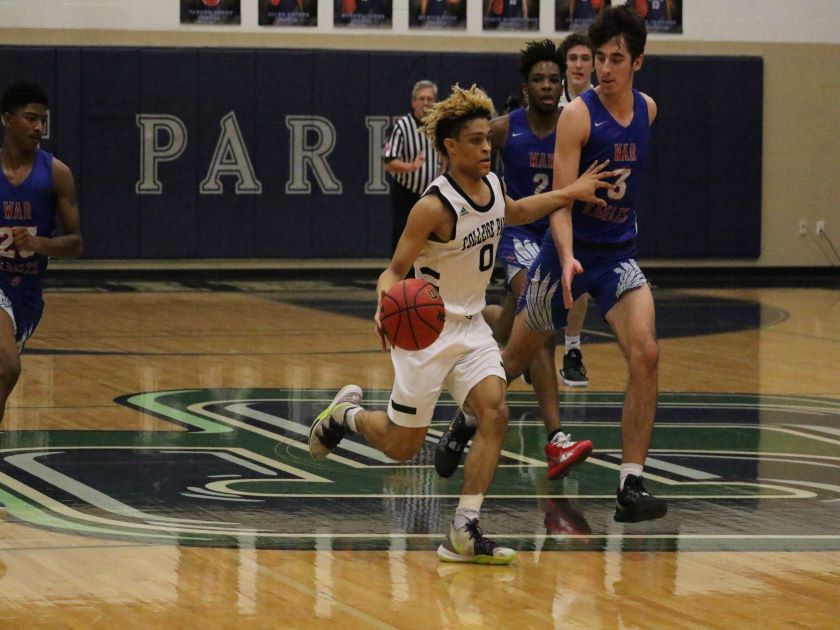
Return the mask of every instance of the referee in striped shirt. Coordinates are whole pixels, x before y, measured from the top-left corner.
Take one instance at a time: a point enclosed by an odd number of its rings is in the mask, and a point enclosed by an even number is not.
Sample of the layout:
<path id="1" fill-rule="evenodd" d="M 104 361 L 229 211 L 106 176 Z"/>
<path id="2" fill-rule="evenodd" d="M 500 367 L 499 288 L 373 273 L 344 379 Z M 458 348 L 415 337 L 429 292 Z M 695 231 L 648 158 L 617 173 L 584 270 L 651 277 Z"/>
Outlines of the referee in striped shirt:
<path id="1" fill-rule="evenodd" d="M 408 215 L 411 209 L 431 182 L 440 174 L 439 158 L 432 141 L 418 130 L 426 109 L 436 102 L 438 90 L 436 84 L 427 80 L 421 80 L 415 84 L 412 90 L 412 112 L 398 119 L 394 126 L 384 151 L 385 170 L 395 176 L 391 188 L 392 224 L 392 252 L 393 252 L 405 226 Z"/>

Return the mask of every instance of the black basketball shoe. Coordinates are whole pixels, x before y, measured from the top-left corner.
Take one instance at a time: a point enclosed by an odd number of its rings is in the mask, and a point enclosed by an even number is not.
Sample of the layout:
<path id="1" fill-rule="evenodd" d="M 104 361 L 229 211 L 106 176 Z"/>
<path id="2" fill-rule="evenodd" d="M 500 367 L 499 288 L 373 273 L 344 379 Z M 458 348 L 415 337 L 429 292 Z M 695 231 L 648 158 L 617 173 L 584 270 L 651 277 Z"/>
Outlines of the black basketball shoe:
<path id="1" fill-rule="evenodd" d="M 628 475 L 622 488 L 617 491 L 616 509 L 614 520 L 618 522 L 637 522 L 657 519 L 665 516 L 667 512 L 667 505 L 665 501 L 654 497 L 645 490 L 642 477 L 634 475 Z"/>
<path id="2" fill-rule="evenodd" d="M 465 416 L 462 409 L 459 409 L 448 427 L 440 438 L 435 450 L 435 469 L 439 475 L 445 478 L 451 477 L 457 469 L 460 463 L 461 456 L 468 443 L 475 433 L 476 428 L 467 426 Z"/>
<path id="3" fill-rule="evenodd" d="M 587 376 L 586 369 L 583 363 L 582 354 L 579 349 L 573 348 L 563 356 L 563 367 L 560 372 L 565 385 L 569 387 L 586 387 L 589 382 Z"/>

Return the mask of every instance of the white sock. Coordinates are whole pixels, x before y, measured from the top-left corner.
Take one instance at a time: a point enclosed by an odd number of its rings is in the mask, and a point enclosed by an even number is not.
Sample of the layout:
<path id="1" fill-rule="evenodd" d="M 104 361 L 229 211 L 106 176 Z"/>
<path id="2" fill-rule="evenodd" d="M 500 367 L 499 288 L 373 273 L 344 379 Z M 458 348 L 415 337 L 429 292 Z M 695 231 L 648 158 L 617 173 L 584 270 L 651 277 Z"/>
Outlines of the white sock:
<path id="1" fill-rule="evenodd" d="M 454 521 L 453 521 L 455 528 L 464 527 L 469 521 L 479 518 L 480 509 L 484 496 L 483 494 L 475 495 L 461 495 L 459 504 L 456 510 Z"/>
<path id="2" fill-rule="evenodd" d="M 356 414 L 362 410 L 362 407 L 354 406 L 345 411 L 344 424 L 349 430 L 353 432 L 357 432 L 355 420 Z"/>
<path id="3" fill-rule="evenodd" d="M 466 426 L 471 427 L 477 427 L 477 417 L 470 414 L 466 409 L 462 409 L 465 417 L 465 422 Z"/>
<path id="4" fill-rule="evenodd" d="M 625 481 L 628 475 L 633 475 L 641 477 L 643 472 L 643 464 L 622 463 L 620 467 L 620 481 L 619 488 L 623 489 Z"/>
<path id="5" fill-rule="evenodd" d="M 573 336 L 565 335 L 565 352 L 568 353 L 572 349 L 580 349 L 581 345 L 580 339 L 580 335 Z"/>

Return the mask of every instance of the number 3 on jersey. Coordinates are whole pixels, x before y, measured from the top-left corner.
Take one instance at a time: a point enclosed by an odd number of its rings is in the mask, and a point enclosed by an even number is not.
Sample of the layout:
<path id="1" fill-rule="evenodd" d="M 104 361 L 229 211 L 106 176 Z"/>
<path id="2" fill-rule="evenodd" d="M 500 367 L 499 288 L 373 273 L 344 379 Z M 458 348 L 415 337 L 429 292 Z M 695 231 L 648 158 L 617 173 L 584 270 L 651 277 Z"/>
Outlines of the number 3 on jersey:
<path id="1" fill-rule="evenodd" d="M 631 173 L 631 169 L 622 169 L 620 174 L 614 185 L 616 187 L 607 189 L 607 197 L 614 200 L 619 200 L 623 198 L 626 193 L 627 185 L 626 181 L 629 177 Z"/>
<path id="2" fill-rule="evenodd" d="M 20 250 L 15 247 L 14 240 L 13 231 L 11 227 L 0 227 L 0 257 L 7 258 L 16 258 L 14 257 L 26 258 L 32 256 L 35 252 L 31 250 Z M 37 235 L 37 226 L 23 226 L 33 236 Z"/>

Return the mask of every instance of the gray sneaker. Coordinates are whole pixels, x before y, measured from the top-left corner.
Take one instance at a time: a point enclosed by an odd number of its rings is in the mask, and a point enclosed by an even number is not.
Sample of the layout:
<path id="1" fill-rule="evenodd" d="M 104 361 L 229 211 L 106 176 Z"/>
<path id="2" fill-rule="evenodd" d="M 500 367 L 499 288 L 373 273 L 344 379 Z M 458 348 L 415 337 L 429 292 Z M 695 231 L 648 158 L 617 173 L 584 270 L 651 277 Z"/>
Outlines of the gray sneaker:
<path id="1" fill-rule="evenodd" d="M 362 389 L 356 385 L 347 385 L 338 392 L 328 407 L 321 412 L 312 423 L 309 434 L 309 450 L 312 457 L 318 459 L 326 457 L 329 453 L 335 449 L 348 430 L 345 425 L 345 414 L 347 410 L 361 405 L 362 397 Z"/>
<path id="2" fill-rule="evenodd" d="M 498 546 L 491 540 L 484 537 L 479 527 L 479 519 L 473 519 L 463 527 L 455 528 L 454 523 L 450 523 L 449 535 L 438 548 L 437 553 L 440 560 L 447 562 L 505 565 L 510 564 L 516 557 L 516 551 L 512 549 Z"/>

